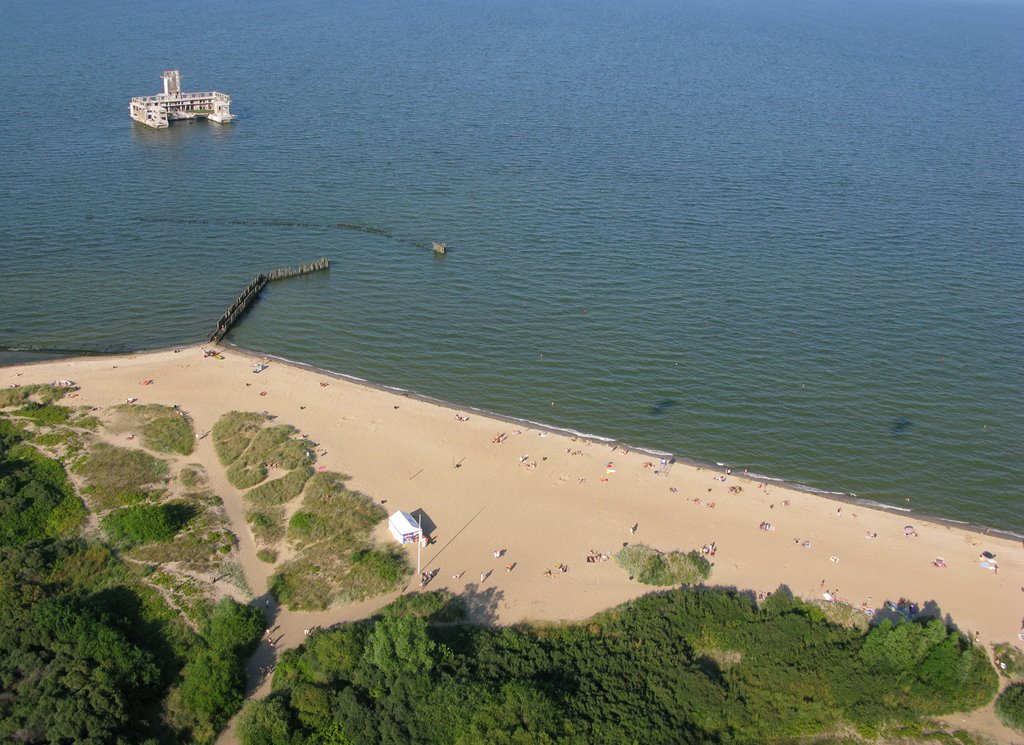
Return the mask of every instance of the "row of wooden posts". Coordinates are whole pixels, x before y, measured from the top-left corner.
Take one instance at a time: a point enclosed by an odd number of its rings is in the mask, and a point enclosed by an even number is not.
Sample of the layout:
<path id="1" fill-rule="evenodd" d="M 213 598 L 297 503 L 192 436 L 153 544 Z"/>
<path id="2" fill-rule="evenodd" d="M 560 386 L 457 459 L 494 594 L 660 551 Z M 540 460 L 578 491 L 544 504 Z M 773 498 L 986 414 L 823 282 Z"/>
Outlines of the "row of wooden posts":
<path id="1" fill-rule="evenodd" d="M 218 343 L 222 338 L 241 317 L 258 297 L 268 282 L 302 275 L 315 272 L 329 270 L 330 266 L 329 260 L 325 257 L 311 263 L 302 264 L 298 267 L 276 269 L 268 273 L 262 273 L 256 276 L 228 308 L 219 320 L 216 329 L 210 337 L 211 342 Z"/>

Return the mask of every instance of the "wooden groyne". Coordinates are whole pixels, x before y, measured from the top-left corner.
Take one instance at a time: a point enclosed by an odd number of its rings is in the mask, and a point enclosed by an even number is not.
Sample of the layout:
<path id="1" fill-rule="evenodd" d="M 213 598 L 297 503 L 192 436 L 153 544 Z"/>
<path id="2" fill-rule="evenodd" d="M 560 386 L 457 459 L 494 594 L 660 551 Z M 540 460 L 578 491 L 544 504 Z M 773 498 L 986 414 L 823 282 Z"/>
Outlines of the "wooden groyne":
<path id="1" fill-rule="evenodd" d="M 242 316 L 256 300 L 268 282 L 321 271 L 330 270 L 330 261 L 325 257 L 311 263 L 302 264 L 298 267 L 275 269 L 268 273 L 261 273 L 252 280 L 229 307 L 218 321 L 216 329 L 210 337 L 210 342 L 218 343 L 229 330 Z"/>

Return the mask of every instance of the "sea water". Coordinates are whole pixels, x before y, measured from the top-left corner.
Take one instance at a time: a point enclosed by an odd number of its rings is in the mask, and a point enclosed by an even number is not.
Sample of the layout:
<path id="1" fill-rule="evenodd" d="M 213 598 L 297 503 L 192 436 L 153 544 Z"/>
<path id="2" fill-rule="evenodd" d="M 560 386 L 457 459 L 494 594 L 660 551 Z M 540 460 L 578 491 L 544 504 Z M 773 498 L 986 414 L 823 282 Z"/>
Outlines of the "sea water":
<path id="1" fill-rule="evenodd" d="M 70 352 L 124 351 L 200 341 L 245 284 L 260 271 L 328 256 L 331 272 L 271 284 L 229 342 L 465 405 L 591 433 L 955 519 L 1024 532 L 1024 95 L 1024 4 L 967 0 L 793 1 L 395 2 L 14 2 L 5 5 L 0 62 L 5 117 L 0 137 L 0 348 Z M 128 99 L 160 92 L 163 69 L 181 69 L 184 89 L 229 92 L 236 124 L 182 123 L 154 132 L 128 119 Z M 433 240 L 448 243 L 444 258 L 429 251 Z"/>

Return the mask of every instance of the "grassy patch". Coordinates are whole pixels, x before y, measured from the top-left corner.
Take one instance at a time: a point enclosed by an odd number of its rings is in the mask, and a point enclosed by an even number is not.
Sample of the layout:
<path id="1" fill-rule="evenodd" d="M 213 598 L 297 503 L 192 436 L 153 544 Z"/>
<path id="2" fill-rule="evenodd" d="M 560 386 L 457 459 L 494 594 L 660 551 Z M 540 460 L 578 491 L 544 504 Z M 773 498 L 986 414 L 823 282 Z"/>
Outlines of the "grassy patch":
<path id="1" fill-rule="evenodd" d="M 280 478 L 265 483 L 252 489 L 245 494 L 246 498 L 255 504 L 267 506 L 280 505 L 292 500 L 302 492 L 304 486 L 312 473 L 312 468 L 304 467 L 291 471 Z"/>
<path id="2" fill-rule="evenodd" d="M 334 603 L 354 602 L 397 589 L 412 572 L 405 555 L 398 546 L 346 548 L 333 541 L 325 541 L 304 551 L 281 567 L 271 581 L 271 590 L 281 603 L 292 609 L 322 610 Z"/>
<path id="3" fill-rule="evenodd" d="M 251 510 L 247 513 L 246 518 L 254 537 L 258 542 L 266 544 L 275 544 L 285 536 L 284 515 L 284 509 L 280 507 L 262 507 Z"/>
<path id="4" fill-rule="evenodd" d="M 265 415 L 233 411 L 222 416 L 213 429 L 214 444 L 220 459 L 227 467 L 227 475 L 230 482 L 238 488 L 243 489 L 257 485 L 266 479 L 270 467 L 291 470 L 308 465 L 313 461 L 310 442 L 292 437 L 297 431 L 289 425 L 262 426 L 266 419 Z"/>
<path id="5" fill-rule="evenodd" d="M 53 426 L 67 424 L 71 418 L 73 412 L 71 408 L 54 404 L 46 404 L 34 402 L 29 402 L 23 407 L 14 411 L 12 415 L 29 419 L 40 426 Z"/>
<path id="6" fill-rule="evenodd" d="M 267 419 L 264 415 L 252 412 L 244 412 L 232 411 L 223 415 L 213 427 L 212 436 L 215 448 L 219 458 L 224 465 L 229 465 L 239 458 L 249 445 L 251 441 Z"/>
<path id="7" fill-rule="evenodd" d="M 700 553 L 693 551 L 688 553 L 678 552 L 664 553 L 643 544 L 626 546 L 616 554 L 616 559 L 620 566 L 640 583 L 661 586 L 694 584 L 707 579 L 710 575 L 711 565 Z"/>
<path id="8" fill-rule="evenodd" d="M 140 502 L 153 494 L 151 489 L 147 488 L 164 480 L 169 473 L 166 462 L 139 450 L 131 450 L 103 443 L 95 443 L 86 457 L 75 466 L 75 470 L 84 477 L 87 487 L 86 491 L 100 508 Z"/>
<path id="9" fill-rule="evenodd" d="M 179 480 L 183 486 L 190 488 L 205 483 L 205 476 L 202 467 L 197 465 L 189 465 L 181 469 L 179 473 Z"/>
<path id="10" fill-rule="evenodd" d="M 387 517 L 387 512 L 365 495 L 345 489 L 342 475 L 329 472 L 318 472 L 309 479 L 301 509 L 293 517 L 289 525 L 288 540 L 299 549 L 333 538 L 343 547 L 349 547 L 365 540 L 376 525 Z"/>
<path id="11" fill-rule="evenodd" d="M 55 403 L 70 393 L 79 390 L 77 387 L 57 387 L 46 384 L 31 384 L 12 388 L 0 389 L 0 408 L 8 408 L 16 406 L 22 406 L 32 401 L 45 405 Z"/>
<path id="12" fill-rule="evenodd" d="M 287 425 L 278 425 L 260 430 L 252 439 L 248 447 L 227 469 L 227 475 L 232 484 L 241 489 L 250 487 L 260 483 L 266 479 L 269 467 L 273 466 L 285 470 L 291 470 L 313 462 L 309 455 L 311 444 L 303 440 L 291 439 L 296 429 Z"/>
<path id="13" fill-rule="evenodd" d="M 138 405 L 123 404 L 113 407 L 118 430 L 139 430 L 144 446 L 158 452 L 179 453 L 187 456 L 194 450 L 195 432 L 191 419 L 179 409 L 158 404 Z"/>
<path id="14" fill-rule="evenodd" d="M 277 552 L 271 549 L 264 548 L 257 551 L 257 559 L 266 563 L 273 564 L 277 559 Z"/>
<path id="15" fill-rule="evenodd" d="M 157 505 L 145 504 L 114 510 L 101 519 L 101 525 L 112 543 L 125 548 L 155 542 L 169 542 L 196 514 L 195 507 L 181 502 Z"/>
<path id="16" fill-rule="evenodd" d="M 855 607 L 844 603 L 830 602 L 823 600 L 814 600 L 809 603 L 816 607 L 829 622 L 849 628 L 865 631 L 869 628 L 871 619 L 862 611 Z"/>
<path id="17" fill-rule="evenodd" d="M 350 602 L 396 589 L 411 572 L 404 553 L 396 547 L 380 547 L 373 544 L 371 534 L 376 525 L 388 516 L 386 511 L 365 495 L 345 489 L 342 474 L 319 472 L 310 477 L 306 485 L 301 509 L 292 516 L 288 526 L 287 539 L 298 551 L 295 557 L 280 568 L 272 581 L 272 590 L 282 603 L 295 609 L 323 609 L 335 602 Z"/>

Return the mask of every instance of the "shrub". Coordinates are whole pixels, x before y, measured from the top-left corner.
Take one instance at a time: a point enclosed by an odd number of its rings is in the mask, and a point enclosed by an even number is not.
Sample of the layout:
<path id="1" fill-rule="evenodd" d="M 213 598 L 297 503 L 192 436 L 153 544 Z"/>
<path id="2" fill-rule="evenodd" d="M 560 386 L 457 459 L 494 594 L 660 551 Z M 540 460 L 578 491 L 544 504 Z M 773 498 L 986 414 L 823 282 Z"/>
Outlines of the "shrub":
<path id="1" fill-rule="evenodd" d="M 140 505 L 114 510 L 101 519 L 101 525 L 112 542 L 124 548 L 154 542 L 166 542 L 171 540 L 195 514 L 195 508 L 182 502 L 163 505 Z"/>
<path id="2" fill-rule="evenodd" d="M 1003 690 L 996 701 L 995 709 L 1001 721 L 1007 726 L 1019 731 L 1024 731 L 1024 683 L 1014 683 Z"/>
<path id="3" fill-rule="evenodd" d="M 279 603 L 292 609 L 313 610 L 325 610 L 332 602 L 332 588 L 320 573 L 319 568 L 306 561 L 297 561 L 293 560 L 283 569 L 273 575 L 269 583 L 269 590 Z"/>
<path id="4" fill-rule="evenodd" d="M 273 564 L 277 559 L 277 552 L 271 549 L 264 548 L 257 551 L 257 559 L 266 563 Z"/>
<path id="5" fill-rule="evenodd" d="M 641 583 L 660 586 L 666 586 L 684 584 L 695 584 L 710 577 L 711 564 L 699 553 L 694 550 L 688 553 L 678 552 L 664 553 L 642 544 L 636 544 L 625 547 L 615 555 L 619 564 Z"/>
<path id="6" fill-rule="evenodd" d="M 302 742 L 301 738 L 292 736 L 290 722 L 291 716 L 285 703 L 277 698 L 264 700 L 254 700 L 247 702 L 239 717 L 236 731 L 241 745 L 288 745 L 293 742 Z"/>
<path id="7" fill-rule="evenodd" d="M 61 424 L 66 424 L 69 420 L 72 412 L 70 408 L 53 404 L 46 404 L 30 402 L 26 406 L 13 412 L 14 415 L 30 419 L 39 425 L 51 426 Z"/>
<path id="8" fill-rule="evenodd" d="M 997 668 L 1000 674 L 1006 677 L 1014 678 L 1018 676 L 1024 675 L 1024 653 L 1015 646 L 1009 643 L 1001 643 L 993 646 L 993 652 Z"/>
<path id="9" fill-rule="evenodd" d="M 464 602 L 447 590 L 424 592 L 412 592 L 401 596 L 380 611 L 382 616 L 412 616 L 422 618 L 430 622 L 452 622 L 464 620 L 466 616 L 466 610 Z"/>
<path id="10" fill-rule="evenodd" d="M 285 534 L 284 519 L 284 509 L 279 507 L 265 507 L 248 511 L 246 518 L 257 541 L 267 544 L 277 543 Z"/>
<path id="11" fill-rule="evenodd" d="M 282 504 L 293 499 L 301 493 L 304 485 L 312 473 L 312 469 L 305 467 L 296 469 L 279 478 L 263 484 L 252 489 L 245 494 L 246 498 L 255 504 L 272 506 Z"/>

